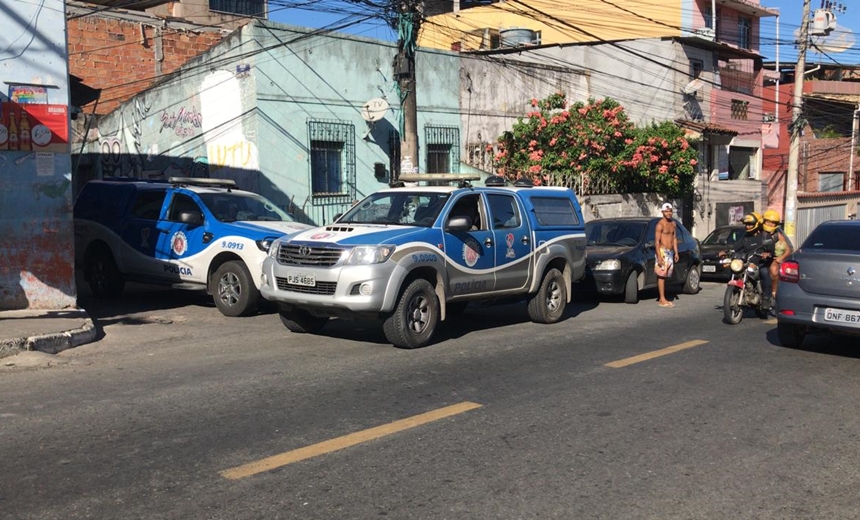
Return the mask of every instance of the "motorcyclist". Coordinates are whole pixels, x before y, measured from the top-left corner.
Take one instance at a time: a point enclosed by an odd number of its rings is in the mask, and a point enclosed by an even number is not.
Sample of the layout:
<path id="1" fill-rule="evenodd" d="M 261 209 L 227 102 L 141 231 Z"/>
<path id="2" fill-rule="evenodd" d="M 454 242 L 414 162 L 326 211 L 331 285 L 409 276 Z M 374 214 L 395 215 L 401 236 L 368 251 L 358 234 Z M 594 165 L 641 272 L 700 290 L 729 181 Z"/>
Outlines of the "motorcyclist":
<path id="1" fill-rule="evenodd" d="M 742 252 L 746 257 L 755 252 L 759 252 L 761 256 L 760 260 L 753 258 L 751 262 L 758 266 L 763 291 L 762 302 L 762 307 L 766 309 L 771 307 L 772 283 L 769 268 L 765 266 L 774 256 L 774 243 L 762 230 L 763 219 L 758 213 L 752 212 L 745 215 L 742 220 L 745 227 L 745 236 L 734 245 L 734 253 Z"/>
<path id="2" fill-rule="evenodd" d="M 778 273 L 780 264 L 792 253 L 793 249 L 792 244 L 779 227 L 781 216 L 776 210 L 770 209 L 763 214 L 763 231 L 766 236 L 771 239 L 774 244 L 774 256 L 762 265 L 767 265 L 770 277 L 772 281 L 772 300 L 776 298 L 778 283 Z"/>

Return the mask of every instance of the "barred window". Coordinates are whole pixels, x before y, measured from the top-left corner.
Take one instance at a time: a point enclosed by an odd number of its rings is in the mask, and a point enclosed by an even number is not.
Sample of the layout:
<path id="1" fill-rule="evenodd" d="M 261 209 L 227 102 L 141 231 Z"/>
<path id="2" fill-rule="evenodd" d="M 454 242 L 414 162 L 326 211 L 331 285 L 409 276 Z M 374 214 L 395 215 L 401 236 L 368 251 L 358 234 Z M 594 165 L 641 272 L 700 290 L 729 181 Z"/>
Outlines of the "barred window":
<path id="1" fill-rule="evenodd" d="M 354 130 L 353 125 L 334 121 L 309 121 L 311 187 L 313 196 L 354 196 L 355 175 Z"/>
<path id="2" fill-rule="evenodd" d="M 427 173 L 459 173 L 459 151 L 460 147 L 459 136 L 459 128 L 455 127 L 439 126 L 433 126 L 429 125 L 425 127 L 425 146 L 427 151 L 427 155 L 426 159 L 427 163 L 426 168 Z"/>
<path id="3" fill-rule="evenodd" d="M 266 15 L 265 0 L 209 0 L 209 7 L 211 11 L 235 14 L 256 17 L 263 17 Z"/>

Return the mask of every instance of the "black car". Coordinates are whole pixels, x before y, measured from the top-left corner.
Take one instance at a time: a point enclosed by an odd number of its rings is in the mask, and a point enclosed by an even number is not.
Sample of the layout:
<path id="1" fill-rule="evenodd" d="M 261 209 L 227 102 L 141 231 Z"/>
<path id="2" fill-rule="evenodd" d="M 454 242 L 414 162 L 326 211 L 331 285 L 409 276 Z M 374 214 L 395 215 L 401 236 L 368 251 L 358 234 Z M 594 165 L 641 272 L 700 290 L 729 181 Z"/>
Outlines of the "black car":
<path id="1" fill-rule="evenodd" d="M 661 218 L 645 217 L 599 219 L 586 223 L 587 253 L 586 284 L 602 295 L 622 295 L 626 303 L 638 303 L 640 291 L 656 287 L 657 279 L 655 272 L 655 228 Z M 674 271 L 667 285 L 681 286 L 684 293 L 693 294 L 698 293 L 701 270 L 701 257 L 699 243 L 679 221 L 675 220 L 677 232 L 679 257 L 676 261 Z"/>
<path id="2" fill-rule="evenodd" d="M 727 281 L 731 276 L 729 266 L 731 259 L 731 255 L 726 255 L 721 258 L 719 252 L 732 251 L 736 243 L 744 237 L 745 233 L 744 227 L 740 225 L 729 225 L 716 228 L 701 242 L 702 270 L 702 279 L 711 280 Z"/>

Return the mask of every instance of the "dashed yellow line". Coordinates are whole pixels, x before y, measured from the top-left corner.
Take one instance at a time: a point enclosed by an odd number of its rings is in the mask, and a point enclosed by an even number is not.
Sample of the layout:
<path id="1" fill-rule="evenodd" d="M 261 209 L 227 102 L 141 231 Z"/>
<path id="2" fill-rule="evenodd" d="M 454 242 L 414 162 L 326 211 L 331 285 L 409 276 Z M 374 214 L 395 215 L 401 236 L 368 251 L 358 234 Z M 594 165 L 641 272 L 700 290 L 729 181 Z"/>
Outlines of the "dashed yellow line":
<path id="1" fill-rule="evenodd" d="M 604 366 L 612 368 L 620 368 L 652 359 L 704 344 L 708 343 L 708 341 L 702 340 L 694 340 L 683 343 L 658 350 L 627 358 L 605 364 Z"/>
<path id="2" fill-rule="evenodd" d="M 269 457 L 253 462 L 219 472 L 224 478 L 235 480 L 247 477 L 281 467 L 289 464 L 336 451 L 385 436 L 419 426 L 481 407 L 482 405 L 471 402 L 465 402 L 442 408 L 343 436 L 319 443 Z"/>

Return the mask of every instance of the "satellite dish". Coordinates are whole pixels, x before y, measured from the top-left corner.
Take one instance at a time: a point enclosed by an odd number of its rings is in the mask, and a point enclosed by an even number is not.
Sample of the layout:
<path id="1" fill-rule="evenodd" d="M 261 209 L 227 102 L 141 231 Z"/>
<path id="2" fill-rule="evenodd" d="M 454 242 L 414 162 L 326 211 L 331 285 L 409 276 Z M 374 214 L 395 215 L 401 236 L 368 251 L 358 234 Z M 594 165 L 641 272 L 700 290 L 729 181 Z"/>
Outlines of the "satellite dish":
<path id="1" fill-rule="evenodd" d="M 362 106 L 361 113 L 364 120 L 368 122 L 375 122 L 383 118 L 389 108 L 389 104 L 384 98 L 373 98 L 368 101 Z"/>

